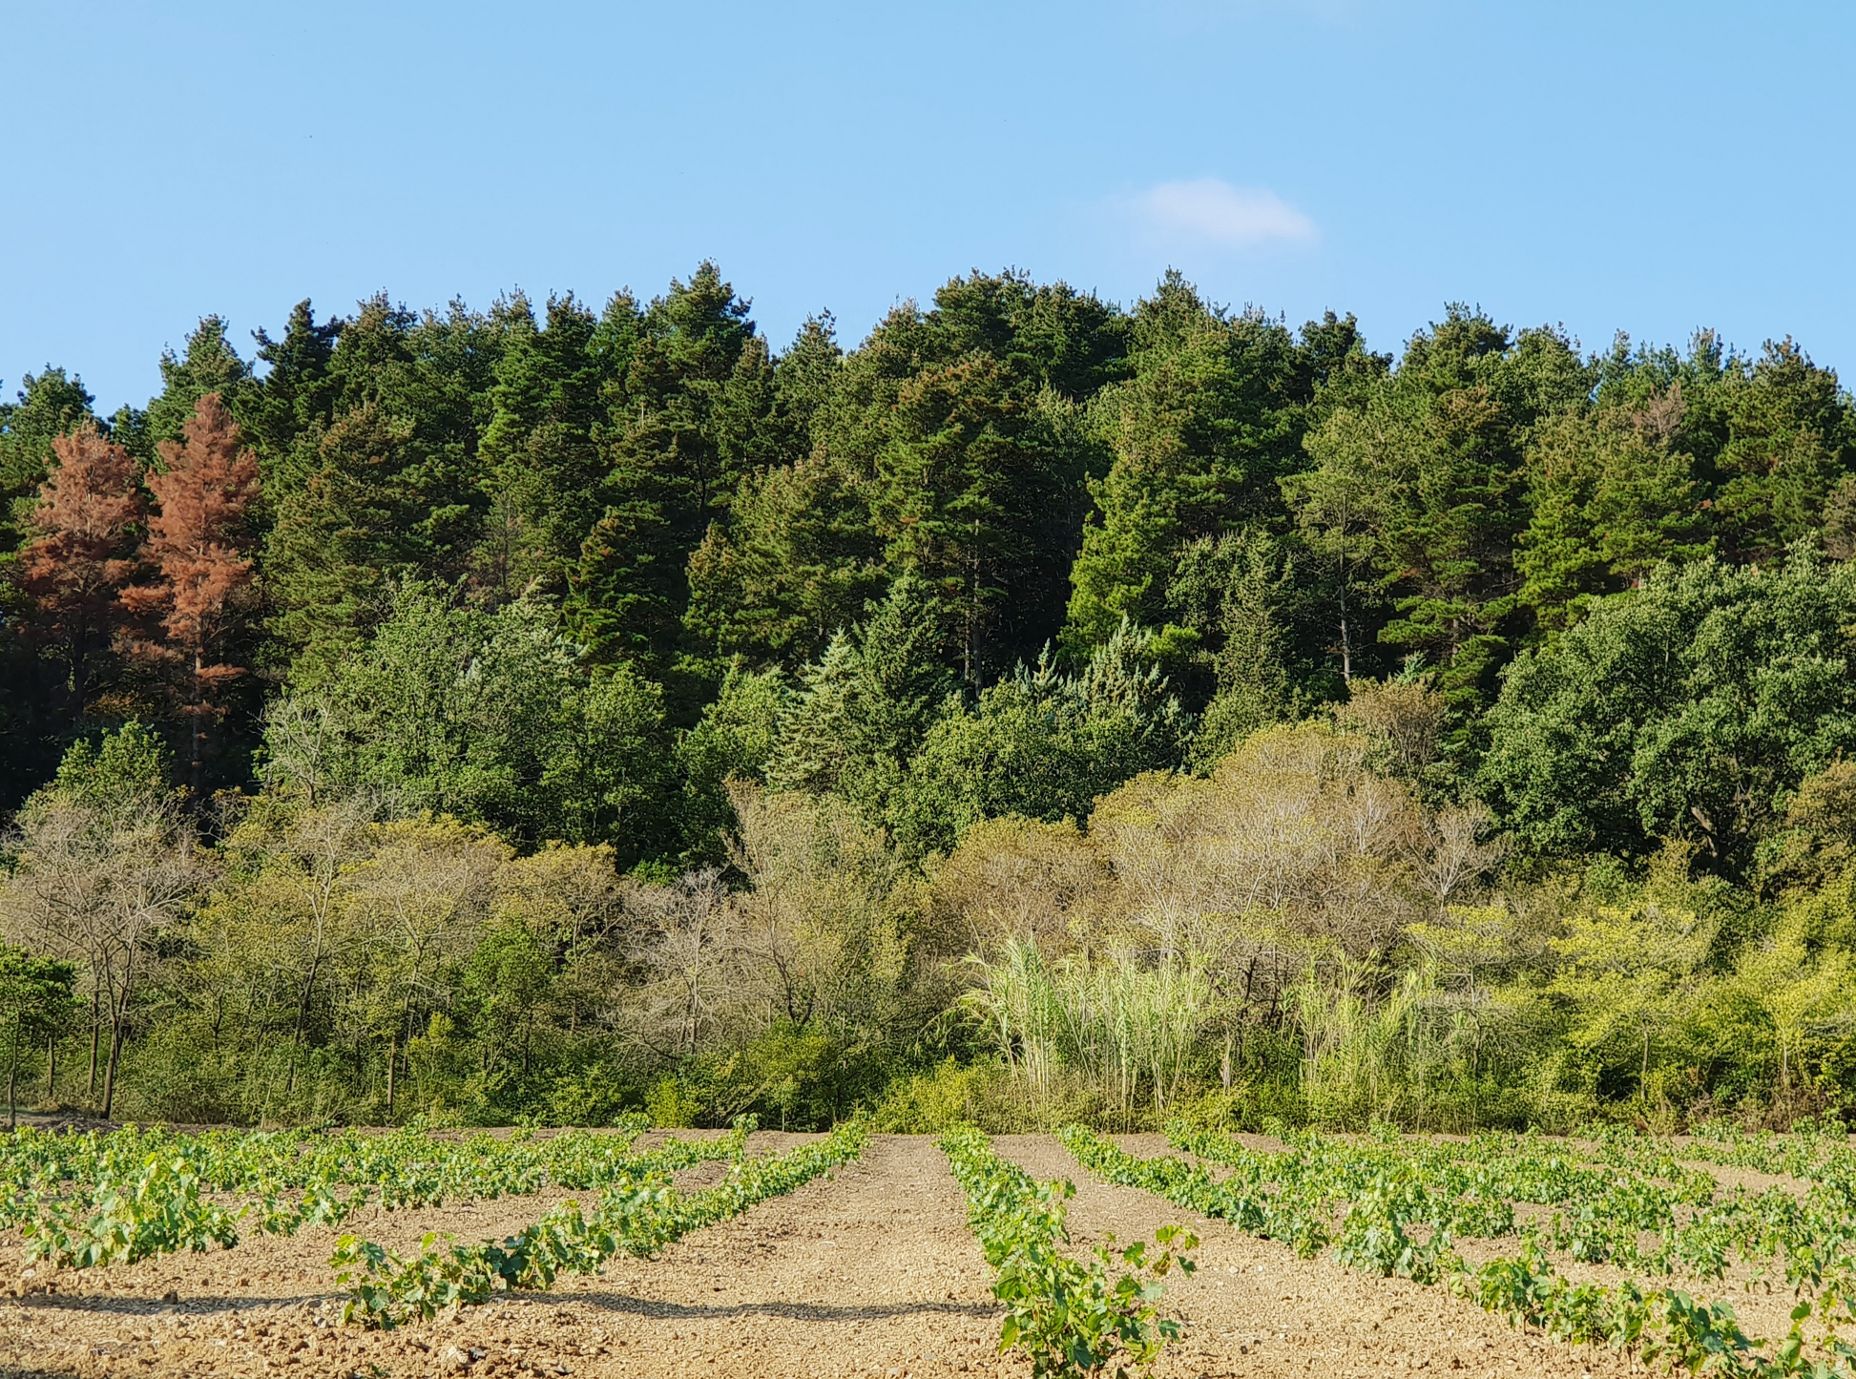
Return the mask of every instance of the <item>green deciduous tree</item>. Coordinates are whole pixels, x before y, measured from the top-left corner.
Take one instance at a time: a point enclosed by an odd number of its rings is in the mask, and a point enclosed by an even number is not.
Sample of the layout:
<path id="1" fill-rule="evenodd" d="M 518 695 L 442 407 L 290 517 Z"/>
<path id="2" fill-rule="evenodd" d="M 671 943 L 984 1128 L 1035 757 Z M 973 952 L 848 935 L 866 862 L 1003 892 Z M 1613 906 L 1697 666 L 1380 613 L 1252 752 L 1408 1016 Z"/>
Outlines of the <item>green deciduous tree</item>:
<path id="1" fill-rule="evenodd" d="M 662 794 L 669 763 L 661 690 L 622 665 L 588 674 L 582 649 L 562 635 L 550 610 L 533 600 L 518 600 L 493 611 L 461 605 L 435 586 L 408 582 L 395 592 L 388 615 L 365 646 L 344 659 L 327 680 L 274 706 L 265 726 L 269 777 L 317 799 L 380 792 L 408 807 L 488 823 L 521 840 L 614 841 L 629 860 L 653 853 L 674 820 L 637 809 Z"/>
<path id="2" fill-rule="evenodd" d="M 1170 768 L 1178 763 L 1191 726 L 1147 651 L 1150 638 L 1125 622 L 1074 676 L 1063 674 L 1045 657 L 983 691 L 972 711 L 943 714 L 930 728 L 891 809 L 899 844 L 912 855 L 949 850 L 967 828 L 989 818 L 1015 814 L 1049 821 L 1086 818 L 1095 800 L 1142 771 Z"/>
<path id="3" fill-rule="evenodd" d="M 1514 665 L 1489 716 L 1490 743 L 1481 781 L 1518 836 L 1539 852 L 1641 851 L 1660 839 L 1681 839 L 1699 848 L 1710 865 L 1734 873 L 1749 864 L 1753 847 L 1802 780 L 1856 746 L 1856 692 L 1849 674 L 1856 574 L 1800 554 L 1780 570 L 1736 570 L 1711 561 L 1660 574 L 1641 589 L 1596 604 L 1582 623 Z"/>
<path id="4" fill-rule="evenodd" d="M 75 1015 L 76 968 L 72 963 L 38 956 L 10 944 L 0 943 L 0 1041 L 5 1041 L 6 1091 L 9 1129 L 17 1126 L 19 1072 L 23 1062 L 42 1041 L 56 1038 Z"/>
<path id="5" fill-rule="evenodd" d="M 89 1063 L 86 1093 L 106 1118 L 114 1110 L 122 1059 L 152 976 L 173 953 L 165 941 L 185 917 L 205 878 L 205 860 L 174 792 L 167 788 L 165 758 L 149 731 L 132 723 L 93 746 L 87 739 L 72 746 L 53 783 L 35 794 L 20 813 L 11 847 L 17 862 L 0 889 L 0 921 L 9 940 L 40 954 L 76 963 L 83 975 L 82 995 L 88 1009 Z"/>

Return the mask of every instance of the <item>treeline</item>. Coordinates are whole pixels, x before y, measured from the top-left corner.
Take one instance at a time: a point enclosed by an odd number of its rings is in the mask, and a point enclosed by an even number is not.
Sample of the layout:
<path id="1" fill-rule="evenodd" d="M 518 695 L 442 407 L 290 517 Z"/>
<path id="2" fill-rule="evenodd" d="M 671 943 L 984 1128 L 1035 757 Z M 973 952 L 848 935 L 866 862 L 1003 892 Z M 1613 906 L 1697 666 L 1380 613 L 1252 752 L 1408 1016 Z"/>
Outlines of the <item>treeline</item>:
<path id="1" fill-rule="evenodd" d="M 597 313 L 571 297 L 415 314 L 381 297 L 324 321 L 304 302 L 245 358 L 212 316 L 162 366 L 162 394 L 104 419 L 75 375 L 48 366 L 0 414 L 4 805 L 15 812 L 0 903 L 0 1040 L 35 1099 L 182 1118 L 600 1117 L 644 1103 L 661 1119 L 716 1120 L 748 1108 L 807 1124 L 880 1100 L 895 1124 L 1077 1112 L 1130 1123 L 1171 1113 L 1435 1124 L 1566 1122 L 1608 1108 L 1665 1120 L 1714 1111 L 1781 1120 L 1850 1103 L 1856 999 L 1846 999 L 1855 825 L 1856 410 L 1835 377 L 1787 340 L 1744 357 L 1702 332 L 1684 352 L 1616 343 L 1589 356 L 1557 329 L 1515 331 L 1462 307 L 1386 355 L 1335 314 L 1302 326 L 1213 306 L 1175 274 L 1130 309 L 1016 274 L 960 277 L 845 350 L 822 315 L 776 355 L 712 264 L 646 304 L 622 292 Z"/>

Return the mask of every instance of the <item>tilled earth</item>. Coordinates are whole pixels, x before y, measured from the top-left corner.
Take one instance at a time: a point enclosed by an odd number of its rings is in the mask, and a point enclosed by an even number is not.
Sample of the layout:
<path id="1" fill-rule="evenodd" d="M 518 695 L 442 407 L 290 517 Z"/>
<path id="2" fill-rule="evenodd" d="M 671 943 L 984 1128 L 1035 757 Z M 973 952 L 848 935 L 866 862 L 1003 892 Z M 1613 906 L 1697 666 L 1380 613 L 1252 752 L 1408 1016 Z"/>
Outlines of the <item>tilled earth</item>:
<path id="1" fill-rule="evenodd" d="M 875 1136 L 860 1161 L 731 1220 L 687 1236 L 654 1260 L 618 1259 L 598 1278 L 565 1278 L 550 1294 L 513 1297 L 385 1334 L 342 1327 L 328 1259 L 337 1232 L 310 1229 L 293 1238 L 252 1237 L 233 1249 L 48 1277 L 24 1275 L 17 1237 L 0 1239 L 0 1376 L 282 1376 L 545 1375 L 821 1379 L 831 1376 L 1028 1376 L 1028 1364 L 996 1354 L 1000 1312 L 990 1293 L 991 1274 L 965 1222 L 963 1199 L 931 1137 Z M 1039 1177 L 1069 1177 L 1078 1184 L 1069 1219 L 1078 1244 L 1149 1237 L 1159 1225 L 1178 1221 L 1200 1232 L 1196 1274 L 1169 1282 L 1166 1304 L 1186 1329 L 1155 1370 L 1158 1376 L 1374 1376 L 1397 1373 L 1591 1378 L 1632 1372 L 1626 1359 L 1607 1350 L 1566 1346 L 1519 1331 L 1438 1289 L 1363 1276 L 1327 1259 L 1297 1260 L 1286 1247 L 1183 1212 L 1157 1197 L 1092 1180 L 1050 1136 L 997 1139 L 998 1150 Z M 532 1221 L 564 1192 L 381 1215 L 348 1227 L 402 1250 L 431 1230 L 494 1239 Z M 803 1137 L 762 1135 L 754 1150 L 783 1148 Z M 711 1164 L 678 1179 L 695 1186 L 721 1171 Z M 1129 1137 L 1128 1148 L 1157 1153 L 1158 1138 Z"/>

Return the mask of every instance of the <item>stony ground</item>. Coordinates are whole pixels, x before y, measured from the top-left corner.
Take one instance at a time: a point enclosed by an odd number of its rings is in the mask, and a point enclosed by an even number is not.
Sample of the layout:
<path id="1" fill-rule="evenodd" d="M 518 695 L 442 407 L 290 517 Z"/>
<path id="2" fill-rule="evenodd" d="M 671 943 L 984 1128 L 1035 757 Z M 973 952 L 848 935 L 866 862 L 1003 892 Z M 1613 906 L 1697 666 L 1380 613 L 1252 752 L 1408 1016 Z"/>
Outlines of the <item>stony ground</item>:
<path id="1" fill-rule="evenodd" d="M 509 1299 L 387 1334 L 343 1328 L 327 1262 L 334 1231 L 306 1231 L 294 1238 L 255 1237 L 229 1250 L 77 1273 L 24 1277 L 17 1238 L 0 1241 L 0 1376 L 266 1376 L 561 1375 L 806 1379 L 836 1376 L 1028 1376 L 1028 1364 L 996 1355 L 999 1312 L 990 1294 L 990 1272 L 965 1224 L 962 1197 L 929 1137 L 876 1136 L 861 1161 L 730 1221 L 690 1235 L 653 1260 L 618 1260 L 599 1278 L 568 1278 L 550 1295 Z M 1079 1186 L 1069 1217 L 1078 1243 L 1149 1236 L 1158 1225 L 1181 1220 L 1201 1233 L 1197 1273 L 1169 1285 L 1168 1302 L 1187 1330 L 1155 1371 L 1160 1376 L 1378 1376 L 1390 1373 L 1598 1377 L 1631 1372 L 1621 1356 L 1526 1335 L 1439 1290 L 1362 1276 L 1326 1259 L 1298 1261 L 1287 1248 L 1190 1215 L 1151 1195 L 1090 1180 L 1051 1137 L 1001 1137 L 999 1150 L 1040 1177 L 1071 1177 Z M 518 1229 L 564 1194 L 546 1194 L 425 1211 L 386 1214 L 354 1227 L 389 1245 L 407 1247 L 428 1229 L 487 1239 Z M 784 1148 L 802 1137 L 761 1135 L 755 1150 Z M 1133 1136 L 1128 1147 L 1154 1153 L 1159 1140 Z M 683 1181 L 697 1183 L 720 1169 L 705 1165 Z"/>

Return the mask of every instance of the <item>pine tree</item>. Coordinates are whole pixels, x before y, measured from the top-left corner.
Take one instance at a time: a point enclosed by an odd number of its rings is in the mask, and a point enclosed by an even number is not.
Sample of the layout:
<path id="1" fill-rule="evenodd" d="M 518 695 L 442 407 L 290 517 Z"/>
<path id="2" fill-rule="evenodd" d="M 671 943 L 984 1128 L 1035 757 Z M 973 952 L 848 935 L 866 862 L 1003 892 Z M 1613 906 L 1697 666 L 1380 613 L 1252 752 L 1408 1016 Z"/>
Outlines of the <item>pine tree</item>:
<path id="1" fill-rule="evenodd" d="M 85 422 L 74 433 L 53 440 L 54 469 L 40 486 L 32 537 L 21 553 L 20 572 L 36 631 L 56 646 L 56 655 L 64 669 L 72 722 L 80 721 L 90 707 L 114 639 L 125 623 L 119 596 L 136 571 L 135 550 L 146 517 L 137 464 L 125 450 L 104 438 L 94 423 Z"/>
<path id="2" fill-rule="evenodd" d="M 477 579 L 506 599 L 532 584 L 557 594 L 599 514 L 597 499 L 603 468 L 597 440 L 603 379 L 595 339 L 599 322 L 571 296 L 549 299 L 545 328 L 538 329 L 527 303 L 519 298 L 510 307 L 508 328 L 491 395 L 493 410 L 478 453 L 489 504 Z"/>
<path id="3" fill-rule="evenodd" d="M 331 420 L 338 386 L 330 368 L 344 322 L 338 316 L 318 323 L 308 298 L 293 306 L 282 339 L 274 339 L 261 329 L 255 332 L 256 358 L 268 367 L 261 384 L 249 392 L 237 420 L 257 454 L 267 495 L 274 503 L 278 496 L 278 475 L 300 435 Z"/>
<path id="4" fill-rule="evenodd" d="M 1566 414 L 1538 427 L 1527 452 L 1530 518 L 1516 539 L 1515 568 L 1522 581 L 1517 598 L 1534 613 L 1538 627 L 1550 632 L 1574 622 L 1595 598 L 1639 584 L 1662 562 L 1698 560 L 1711 553 L 1694 457 L 1670 448 L 1682 410 L 1680 389 L 1651 398 L 1643 409 L 1628 411 L 1614 407 L 1591 416 Z"/>
<path id="5" fill-rule="evenodd" d="M 792 463 L 813 452 L 812 419 L 832 396 L 843 364 L 843 353 L 835 335 L 835 320 L 830 312 L 806 318 L 792 343 L 775 363 L 773 373 L 773 414 L 768 423 L 770 459 L 776 456 Z"/>
<path id="6" fill-rule="evenodd" d="M 773 402 L 772 363 L 748 316 L 748 303 L 738 298 L 712 263 L 704 262 L 687 283 L 673 281 L 670 291 L 628 322 L 629 298 L 616 299 L 601 325 L 596 350 L 624 356 L 624 374 L 604 387 L 607 470 L 599 493 L 603 511 L 582 544 L 571 579 L 567 606 L 572 627 L 601 659 L 638 658 L 653 678 L 664 678 L 676 663 L 688 593 L 686 564 L 714 520 L 725 520 L 739 481 L 761 449 Z"/>
<path id="7" fill-rule="evenodd" d="M 253 538 L 248 519 L 259 492 L 258 466 L 219 395 L 210 392 L 199 400 L 179 442 L 164 442 L 159 449 L 164 469 L 148 476 L 147 485 L 158 509 L 150 519 L 144 556 L 153 579 L 124 589 L 121 601 L 132 612 L 158 621 L 154 632 L 137 643 L 142 654 L 169 672 L 180 711 L 189 725 L 189 784 L 197 791 L 203 787 L 210 725 L 227 717 L 230 689 L 248 670 L 233 660 L 253 604 Z"/>
<path id="8" fill-rule="evenodd" d="M 387 417 L 377 404 L 363 403 L 325 428 L 314 427 L 300 438 L 289 463 L 293 477 L 277 507 L 274 524 L 266 536 L 262 562 L 270 607 L 269 632 L 295 684 L 315 684 L 327 676 L 382 613 L 384 590 L 393 578 L 420 568 L 418 527 L 427 510 L 416 484 L 406 472 L 412 427 Z"/>
<path id="9" fill-rule="evenodd" d="M 378 296 L 361 303 L 355 317 L 344 325 L 329 364 L 334 385 L 332 432 L 344 417 L 370 409 L 397 438 L 391 458 L 407 499 L 406 526 L 375 538 L 403 540 L 425 573 L 451 583 L 468 575 L 478 549 L 488 501 L 478 456 L 479 437 L 488 420 L 490 395 L 506 332 L 498 312 L 486 317 L 454 301 L 446 312 L 417 315 Z"/>
<path id="10" fill-rule="evenodd" d="M 87 421 L 94 423 L 93 397 L 78 378 L 49 365 L 37 375 L 27 374 L 22 378 L 17 403 L 0 406 L 0 558 L 15 550 L 32 536 L 32 516 L 39 487 L 46 478 L 53 460 L 53 441 Z"/>
<path id="11" fill-rule="evenodd" d="M 1253 313 L 1230 320 L 1203 306 L 1182 282 L 1168 281 L 1158 303 L 1137 320 L 1137 338 L 1146 344 L 1135 356 L 1135 378 L 1105 392 L 1097 405 L 1098 423 L 1116 457 L 1107 475 L 1090 486 L 1095 505 L 1074 570 L 1066 639 L 1079 650 L 1110 636 L 1124 617 L 1155 627 L 1179 622 L 1179 610 L 1167 606 L 1168 580 L 1183 544 L 1252 523 L 1280 526 L 1283 515 L 1277 481 L 1298 461 L 1302 409 L 1307 400 L 1294 341 L 1281 325 Z"/>
<path id="12" fill-rule="evenodd" d="M 685 622 L 693 635 L 724 658 L 743 654 L 758 663 L 774 662 L 793 667 L 818 655 L 835 630 L 848 626 L 882 587 L 882 544 L 872 528 L 867 485 L 843 462 L 823 450 L 791 465 L 772 468 L 743 481 L 726 526 L 716 522 L 689 560 L 690 608 Z"/>
<path id="13" fill-rule="evenodd" d="M 1284 482 L 1310 543 L 1346 564 L 1337 584 L 1341 597 L 1357 610 L 1356 581 L 1391 601 L 1393 616 L 1377 628 L 1377 639 L 1394 655 L 1420 653 L 1439 665 L 1440 686 L 1460 721 L 1483 703 L 1518 634 L 1514 548 L 1525 504 L 1523 445 L 1529 430 L 1548 417 L 1587 406 L 1593 376 L 1562 335 L 1549 330 L 1526 331 L 1517 337 L 1482 314 L 1453 305 L 1444 321 L 1413 337 L 1397 372 L 1332 410 L 1306 443 L 1314 467 Z M 1349 626 L 1340 652 L 1348 671 L 1361 643 Z"/>
<path id="14" fill-rule="evenodd" d="M 159 363 L 164 387 L 147 408 L 145 430 L 138 430 L 137 442 L 157 448 L 138 457 L 153 461 L 161 443 L 178 441 L 194 414 L 197 403 L 209 393 L 218 395 L 223 405 L 242 413 L 249 396 L 257 389 L 249 365 L 242 360 L 227 338 L 227 323 L 216 314 L 203 317 L 188 338 L 182 355 L 165 350 Z"/>
<path id="15" fill-rule="evenodd" d="M 806 669 L 795 702 L 781 719 L 777 738 L 767 766 L 767 782 L 771 789 L 823 793 L 837 791 L 846 781 L 853 759 L 852 693 L 859 667 L 859 653 L 849 632 L 840 632 L 831 639 L 821 656 Z"/>
<path id="16" fill-rule="evenodd" d="M 1790 338 L 1768 343 L 1757 361 L 1730 360 L 1716 399 L 1726 434 L 1712 461 L 1716 484 L 1711 511 L 1722 550 L 1737 563 L 1773 562 L 1792 544 L 1815 533 L 1828 497 L 1842 476 L 1856 469 L 1856 406 L 1842 389 L 1835 373 L 1815 365 Z"/>
<path id="17" fill-rule="evenodd" d="M 935 619 L 964 680 L 972 686 L 1026 655 L 1050 635 L 1060 603 L 1062 577 L 1073 555 L 1077 518 L 1071 457 L 1057 446 L 1050 416 L 1013 381 L 1003 364 L 988 355 L 974 354 L 950 365 L 926 367 L 900 387 L 887 441 L 878 453 L 871 505 L 889 565 L 917 571 L 935 592 Z"/>
<path id="18" fill-rule="evenodd" d="M 755 425 L 771 404 L 772 364 L 749 316 L 749 303 L 737 296 L 712 262 L 703 262 L 687 283 L 673 280 L 669 292 L 644 310 L 623 389 L 624 414 L 609 418 L 613 444 L 609 488 L 621 503 L 632 488 L 664 506 L 668 534 L 684 555 L 700 540 L 711 519 L 723 514 L 756 445 Z"/>

